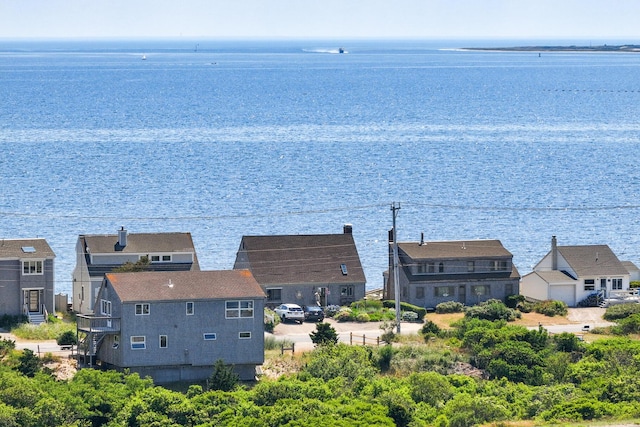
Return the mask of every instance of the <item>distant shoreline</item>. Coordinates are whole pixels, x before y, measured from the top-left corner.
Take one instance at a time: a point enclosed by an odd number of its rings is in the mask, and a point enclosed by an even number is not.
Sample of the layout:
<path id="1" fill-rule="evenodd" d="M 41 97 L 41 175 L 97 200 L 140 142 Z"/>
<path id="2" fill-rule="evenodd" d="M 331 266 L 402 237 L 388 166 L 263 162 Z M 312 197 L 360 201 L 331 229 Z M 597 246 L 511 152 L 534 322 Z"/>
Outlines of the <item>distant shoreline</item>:
<path id="1" fill-rule="evenodd" d="M 635 45 L 631 44 L 625 45 L 608 45 L 593 46 L 578 46 L 574 45 L 568 46 L 527 46 L 505 47 L 482 47 L 462 48 L 462 50 L 489 51 L 527 52 L 615 52 L 636 53 L 640 53 L 640 45 Z"/>

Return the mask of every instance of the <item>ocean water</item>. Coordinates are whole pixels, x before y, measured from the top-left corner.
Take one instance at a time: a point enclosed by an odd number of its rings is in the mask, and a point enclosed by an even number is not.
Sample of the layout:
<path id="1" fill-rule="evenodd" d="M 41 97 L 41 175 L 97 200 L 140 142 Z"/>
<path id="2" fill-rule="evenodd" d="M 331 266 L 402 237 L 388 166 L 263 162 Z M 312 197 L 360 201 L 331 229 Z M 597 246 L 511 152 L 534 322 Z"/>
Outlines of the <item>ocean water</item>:
<path id="1" fill-rule="evenodd" d="M 122 225 L 131 232 L 191 231 L 202 269 L 231 269 L 242 235 L 340 233 L 345 222 L 351 224 L 370 289 L 380 287 L 387 264 L 387 233 L 392 224 L 391 203 L 399 203 L 398 236 L 402 241 L 433 240 L 501 239 L 522 274 L 527 274 L 549 249 L 552 234 L 560 245 L 608 244 L 621 259 L 640 263 L 640 232 L 637 219 L 640 212 L 640 54 L 604 54 L 464 51 L 455 48 L 499 42 L 393 41 L 357 41 L 343 44 L 348 53 L 340 54 L 334 41 L 121 41 L 84 42 L 0 42 L 0 231 L 3 238 L 45 237 L 56 253 L 56 292 L 70 293 L 77 234 L 115 233 Z"/>

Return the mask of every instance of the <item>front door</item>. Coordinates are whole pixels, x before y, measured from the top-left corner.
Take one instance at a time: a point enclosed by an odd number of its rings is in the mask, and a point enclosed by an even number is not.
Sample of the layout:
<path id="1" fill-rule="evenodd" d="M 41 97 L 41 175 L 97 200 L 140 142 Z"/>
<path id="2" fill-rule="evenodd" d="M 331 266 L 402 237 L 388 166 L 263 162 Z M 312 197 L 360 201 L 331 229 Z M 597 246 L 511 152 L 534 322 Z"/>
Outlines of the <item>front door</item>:
<path id="1" fill-rule="evenodd" d="M 38 290 L 28 290 L 27 293 L 27 299 L 28 311 L 31 312 L 39 312 L 40 306 L 40 291 Z"/>
<path id="2" fill-rule="evenodd" d="M 466 287 L 465 285 L 461 285 L 460 287 L 459 285 L 458 296 L 458 302 L 463 303 L 461 304 L 466 304 Z"/>

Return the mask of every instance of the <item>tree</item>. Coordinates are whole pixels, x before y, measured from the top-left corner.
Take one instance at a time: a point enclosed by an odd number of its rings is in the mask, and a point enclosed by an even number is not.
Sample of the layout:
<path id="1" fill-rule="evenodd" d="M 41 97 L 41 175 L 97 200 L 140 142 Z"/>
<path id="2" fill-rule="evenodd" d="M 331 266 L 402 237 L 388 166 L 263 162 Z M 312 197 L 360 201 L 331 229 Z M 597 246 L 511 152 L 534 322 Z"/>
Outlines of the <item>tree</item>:
<path id="1" fill-rule="evenodd" d="M 41 361 L 35 354 L 32 350 L 28 349 L 24 349 L 22 354 L 19 358 L 19 365 L 17 366 L 17 370 L 26 376 L 31 377 L 35 376 L 36 373 L 40 371 L 41 365 Z"/>
<path id="2" fill-rule="evenodd" d="M 326 345 L 337 344 L 338 338 L 336 330 L 330 324 L 323 322 L 316 324 L 316 331 L 309 334 L 312 341 L 315 345 Z"/>
<path id="3" fill-rule="evenodd" d="M 237 386 L 239 382 L 239 376 L 234 371 L 232 366 L 226 365 L 222 359 L 218 359 L 214 365 L 213 371 L 209 379 L 209 390 L 233 391 Z"/>
<path id="4" fill-rule="evenodd" d="M 77 337 L 75 332 L 70 330 L 64 332 L 57 337 L 56 341 L 58 345 L 63 346 L 68 346 L 77 344 Z"/>
<path id="5" fill-rule="evenodd" d="M 150 261 L 148 256 L 142 256 L 137 262 L 133 263 L 128 261 L 121 266 L 113 269 L 113 272 L 140 272 L 149 270 Z"/>

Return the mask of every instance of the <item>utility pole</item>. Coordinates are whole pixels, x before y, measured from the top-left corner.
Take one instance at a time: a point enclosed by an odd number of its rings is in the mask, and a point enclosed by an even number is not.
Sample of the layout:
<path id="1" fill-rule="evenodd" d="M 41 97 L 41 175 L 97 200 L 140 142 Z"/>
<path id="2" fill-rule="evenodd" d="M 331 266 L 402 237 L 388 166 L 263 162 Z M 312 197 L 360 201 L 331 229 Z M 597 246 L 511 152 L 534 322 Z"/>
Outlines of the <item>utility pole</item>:
<path id="1" fill-rule="evenodd" d="M 394 202 L 391 207 L 393 219 L 393 271 L 394 289 L 395 303 L 396 315 L 397 333 L 400 334 L 401 330 L 401 320 L 400 293 L 399 277 L 398 262 L 398 246 L 397 239 L 396 218 L 400 209 L 400 204 L 398 201 L 398 207 Z"/>

